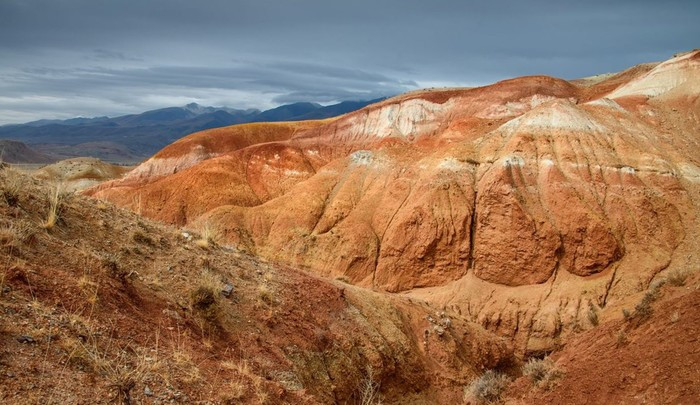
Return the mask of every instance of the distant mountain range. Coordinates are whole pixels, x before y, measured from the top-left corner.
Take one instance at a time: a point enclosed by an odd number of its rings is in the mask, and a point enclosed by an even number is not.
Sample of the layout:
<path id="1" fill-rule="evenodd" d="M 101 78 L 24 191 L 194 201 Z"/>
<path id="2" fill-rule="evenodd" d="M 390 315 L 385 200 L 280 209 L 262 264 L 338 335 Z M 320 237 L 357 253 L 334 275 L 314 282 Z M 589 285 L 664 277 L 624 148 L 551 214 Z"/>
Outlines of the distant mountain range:
<path id="1" fill-rule="evenodd" d="M 116 162 L 133 162 L 142 160 L 181 137 L 197 131 L 236 124 L 254 122 L 291 121 L 328 118 L 357 110 L 382 99 L 365 101 L 345 101 L 334 105 L 324 106 L 315 103 L 303 102 L 284 105 L 265 111 L 254 109 L 241 110 L 224 107 L 213 107 L 203 106 L 193 103 L 180 107 L 170 107 L 116 117 L 75 118 L 64 120 L 41 120 L 20 124 L 0 126 L 0 139 L 21 141 L 40 154 L 49 156 L 57 160 L 80 156 L 89 156 Z"/>

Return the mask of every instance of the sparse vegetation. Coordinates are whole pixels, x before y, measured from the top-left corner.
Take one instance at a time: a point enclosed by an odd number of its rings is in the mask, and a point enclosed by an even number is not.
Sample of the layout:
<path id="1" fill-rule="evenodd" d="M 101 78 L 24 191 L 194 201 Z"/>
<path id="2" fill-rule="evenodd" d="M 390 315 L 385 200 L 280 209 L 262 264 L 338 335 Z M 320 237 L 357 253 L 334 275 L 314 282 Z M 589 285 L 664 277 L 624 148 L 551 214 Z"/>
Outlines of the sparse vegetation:
<path id="1" fill-rule="evenodd" d="M 207 222 L 203 227 L 200 234 L 200 239 L 195 240 L 195 244 L 200 247 L 204 249 L 211 247 L 216 245 L 217 234 L 213 227 Z"/>
<path id="2" fill-rule="evenodd" d="M 650 318 L 653 312 L 652 303 L 660 297 L 661 292 L 661 288 L 666 282 L 666 280 L 662 279 L 651 283 L 648 289 L 638 304 L 634 307 L 634 312 L 630 313 L 630 311 L 623 309 L 623 315 L 626 321 L 629 322 L 635 321 L 640 324 Z"/>
<path id="3" fill-rule="evenodd" d="M 223 284 L 218 276 L 208 271 L 204 271 L 198 281 L 198 285 L 190 292 L 190 304 L 193 311 L 204 320 L 211 322 L 216 320 L 218 313 L 219 292 L 221 291 Z"/>
<path id="4" fill-rule="evenodd" d="M 361 382 L 358 388 L 359 393 L 360 405 L 382 405 L 382 399 L 380 393 L 379 394 L 380 384 L 375 379 L 374 370 L 371 365 L 367 367 L 365 376 Z"/>
<path id="5" fill-rule="evenodd" d="M 227 404 L 232 404 L 244 397 L 246 393 L 246 385 L 242 381 L 238 380 L 234 380 L 229 382 L 226 388 L 222 393 L 221 398 L 222 401 Z"/>
<path id="6" fill-rule="evenodd" d="M 149 236 L 143 232 L 139 230 L 138 230 L 133 233 L 132 238 L 134 242 L 145 245 L 151 246 L 155 246 L 155 243 L 153 239 Z"/>
<path id="7" fill-rule="evenodd" d="M 670 319 L 672 323 L 675 323 L 680 319 L 680 315 L 679 311 L 674 311 L 674 313 L 672 314 Z"/>
<path id="8" fill-rule="evenodd" d="M 498 401 L 502 396 L 510 381 L 506 375 L 490 370 L 473 380 L 465 389 L 465 398 L 470 396 L 480 403 L 488 403 Z"/>
<path id="9" fill-rule="evenodd" d="M 599 319 L 597 310 L 593 304 L 591 304 L 587 313 L 587 317 L 589 321 L 592 326 L 598 326 L 599 322 Z"/>
<path id="10" fill-rule="evenodd" d="M 119 261 L 116 255 L 112 254 L 109 254 L 102 258 L 101 263 L 102 266 L 105 270 L 108 276 L 112 278 L 117 279 L 123 282 L 128 278 L 128 274 L 126 270 L 119 266 Z"/>
<path id="11" fill-rule="evenodd" d="M 274 297 L 271 290 L 270 289 L 267 285 L 263 284 L 261 284 L 258 288 L 258 297 L 260 301 L 266 304 L 270 304 L 274 303 Z"/>
<path id="12" fill-rule="evenodd" d="M 146 357 L 142 355 L 130 356 L 129 353 L 134 351 L 129 348 L 112 348 L 110 339 L 106 347 L 101 347 L 96 334 L 90 333 L 85 342 L 78 340 L 72 340 L 66 343 L 72 349 L 68 357 L 71 363 L 93 371 L 104 377 L 109 383 L 109 387 L 113 390 L 114 396 L 113 401 L 125 405 L 132 405 L 131 392 L 137 383 L 142 381 L 148 370 Z"/>
<path id="13" fill-rule="evenodd" d="M 48 202 L 48 210 L 46 219 L 42 226 L 46 229 L 49 230 L 53 229 L 56 225 L 59 219 L 60 212 L 62 207 L 64 196 L 61 185 L 56 184 L 50 192 L 47 200 Z"/>
<path id="14" fill-rule="evenodd" d="M 635 318 L 640 322 L 642 322 L 650 317 L 653 312 L 652 303 L 657 300 L 660 295 L 660 289 L 665 283 L 664 279 L 659 281 L 652 283 L 640 302 L 635 306 L 633 317 Z"/>
<path id="15" fill-rule="evenodd" d="M 6 173 L 3 186 L 2 195 L 6 203 L 10 206 L 14 206 L 18 205 L 20 200 L 21 184 L 21 178 L 19 174 L 13 170 L 5 168 L 5 173 Z"/>
<path id="16" fill-rule="evenodd" d="M 688 273 L 684 271 L 678 270 L 677 270 L 670 273 L 667 278 L 667 282 L 671 285 L 676 287 L 680 287 L 685 285 L 688 277 Z"/>
<path id="17" fill-rule="evenodd" d="M 536 386 L 550 388 L 557 379 L 561 377 L 562 373 L 549 358 L 539 359 L 533 358 L 523 365 L 522 370 L 523 375 L 529 377 Z"/>
<path id="18" fill-rule="evenodd" d="M 194 311 L 207 319 L 212 319 L 215 317 L 216 293 L 210 288 L 200 285 L 191 292 L 190 299 L 191 306 Z"/>
<path id="19" fill-rule="evenodd" d="M 14 222 L 14 223 L 0 227 L 0 247 L 7 253 L 11 255 L 15 255 L 19 254 L 22 245 L 31 241 L 34 236 L 34 231 L 28 223 L 22 222 Z"/>
<path id="20" fill-rule="evenodd" d="M 632 315 L 631 311 L 625 308 L 623 308 L 622 311 L 623 317 L 626 322 L 630 322 L 632 319 Z"/>
<path id="21" fill-rule="evenodd" d="M 627 332 L 623 329 L 619 330 L 616 336 L 616 347 L 621 347 L 628 343 Z"/>

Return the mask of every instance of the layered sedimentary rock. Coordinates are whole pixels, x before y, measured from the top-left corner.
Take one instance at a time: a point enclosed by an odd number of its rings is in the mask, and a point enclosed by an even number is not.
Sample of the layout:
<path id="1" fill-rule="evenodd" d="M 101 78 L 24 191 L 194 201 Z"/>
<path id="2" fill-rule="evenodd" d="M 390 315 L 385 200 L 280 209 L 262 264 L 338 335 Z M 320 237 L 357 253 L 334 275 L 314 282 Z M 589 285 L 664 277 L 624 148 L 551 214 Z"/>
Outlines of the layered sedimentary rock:
<path id="1" fill-rule="evenodd" d="M 216 227 L 224 241 L 267 258 L 299 266 L 327 277 L 344 277 L 358 285 L 405 294 L 451 306 L 494 330 L 514 338 L 524 350 L 545 350 L 570 326 L 584 321 L 583 312 L 644 288 L 660 271 L 698 265 L 694 255 L 698 241 L 698 196 L 700 180 L 700 52 L 693 51 L 659 64 L 648 64 L 599 80 L 566 81 L 542 76 L 517 78 L 481 88 L 420 91 L 399 96 L 334 119 L 304 124 L 256 124 L 255 128 L 237 126 L 191 135 L 164 149 L 124 179 L 104 184 L 89 193 L 139 210 L 145 215 L 179 225 Z"/>

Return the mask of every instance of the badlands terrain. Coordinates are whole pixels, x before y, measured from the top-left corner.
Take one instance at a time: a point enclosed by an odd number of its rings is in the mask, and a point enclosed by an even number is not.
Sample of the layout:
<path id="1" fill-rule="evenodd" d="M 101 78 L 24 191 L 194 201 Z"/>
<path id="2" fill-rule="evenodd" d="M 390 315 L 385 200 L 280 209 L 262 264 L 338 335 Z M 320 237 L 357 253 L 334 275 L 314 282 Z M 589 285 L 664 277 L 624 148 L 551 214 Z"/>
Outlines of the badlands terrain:
<path id="1" fill-rule="evenodd" d="M 700 395 L 700 284 L 698 251 L 700 240 L 700 50 L 615 73 L 570 81 L 544 76 L 521 77 L 478 88 L 420 90 L 391 98 L 339 117 L 313 121 L 241 124 L 194 133 L 169 145 L 126 174 L 73 195 L 45 180 L 4 167 L 0 173 L 3 263 L 0 329 L 0 398 L 11 403 L 281 403 L 418 404 L 500 402 L 511 404 L 694 403 Z"/>

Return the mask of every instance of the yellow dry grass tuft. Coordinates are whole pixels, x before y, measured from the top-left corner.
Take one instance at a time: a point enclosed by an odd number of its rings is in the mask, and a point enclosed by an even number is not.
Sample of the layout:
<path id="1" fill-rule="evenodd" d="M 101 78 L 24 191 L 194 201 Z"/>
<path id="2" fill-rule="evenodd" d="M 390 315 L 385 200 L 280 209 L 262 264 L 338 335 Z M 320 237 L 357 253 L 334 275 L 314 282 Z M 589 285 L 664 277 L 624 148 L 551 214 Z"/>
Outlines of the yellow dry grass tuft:
<path id="1" fill-rule="evenodd" d="M 200 239 L 195 240 L 195 244 L 201 248 L 206 249 L 212 246 L 216 246 L 217 241 L 218 237 L 218 233 L 210 223 L 205 223 L 200 232 Z"/>
<path id="2" fill-rule="evenodd" d="M 64 197 L 63 186 L 57 183 L 49 193 L 47 201 L 48 201 L 48 210 L 46 219 L 44 223 L 42 224 L 45 229 L 50 230 L 54 228 L 57 224 Z"/>

